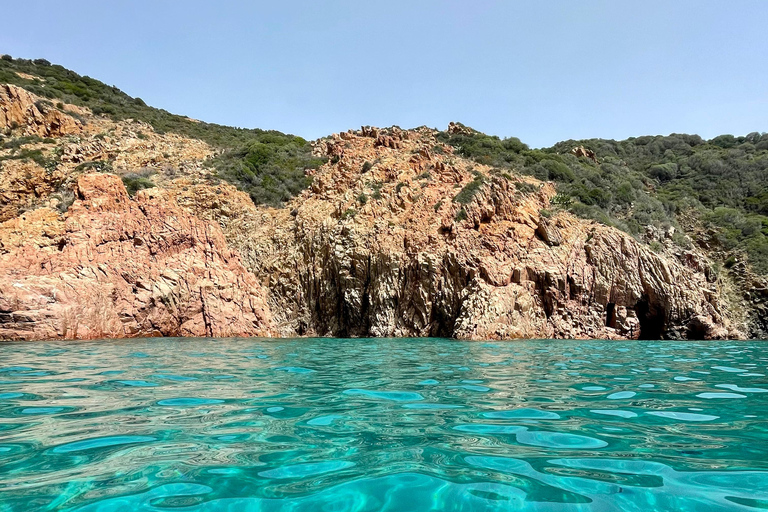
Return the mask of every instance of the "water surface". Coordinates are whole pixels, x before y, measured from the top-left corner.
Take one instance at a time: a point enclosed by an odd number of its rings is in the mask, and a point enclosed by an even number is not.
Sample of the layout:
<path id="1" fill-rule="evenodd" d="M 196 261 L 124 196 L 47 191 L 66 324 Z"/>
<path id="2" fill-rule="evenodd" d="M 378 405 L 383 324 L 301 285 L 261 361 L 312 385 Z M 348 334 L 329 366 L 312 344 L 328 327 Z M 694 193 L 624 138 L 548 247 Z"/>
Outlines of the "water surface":
<path id="1" fill-rule="evenodd" d="M 68 343 L 16 343 L 0 345 L 0 512 L 36 510 L 96 511 L 424 511 L 428 510 L 635 511 L 756 511 L 768 508 L 768 342 L 655 342 L 541 341 L 493 343 L 414 339 L 384 340 L 204 340 L 159 339 Z"/>

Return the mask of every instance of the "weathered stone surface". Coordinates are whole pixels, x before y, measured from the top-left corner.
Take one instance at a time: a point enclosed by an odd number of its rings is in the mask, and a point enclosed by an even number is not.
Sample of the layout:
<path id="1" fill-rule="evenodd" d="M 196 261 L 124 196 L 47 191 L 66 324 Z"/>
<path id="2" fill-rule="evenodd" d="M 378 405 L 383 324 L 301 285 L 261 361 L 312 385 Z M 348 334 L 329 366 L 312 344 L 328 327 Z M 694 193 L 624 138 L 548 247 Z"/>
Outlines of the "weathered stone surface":
<path id="1" fill-rule="evenodd" d="M 336 158 L 315 173 L 313 186 L 283 210 L 238 208 L 236 221 L 225 213 L 228 237 L 240 251 L 248 268 L 268 284 L 270 305 L 281 333 L 345 336 L 451 336 L 469 339 L 503 339 L 527 337 L 685 337 L 691 332 L 708 338 L 738 335 L 723 316 L 715 285 L 707 281 L 705 274 L 652 251 L 623 232 L 560 212 L 546 220 L 538 212 L 549 207 L 555 188 L 528 178 L 494 175 L 490 169 L 427 151 L 438 144 L 430 130 L 411 132 L 407 138 L 397 131 L 378 130 L 374 140 L 366 130 L 321 142 L 316 149 Z M 485 174 L 485 182 L 466 206 L 452 201 L 460 189 L 476 179 L 472 171 Z M 706 329 L 688 328 L 695 317 L 708 324 Z M 378 163 L 365 174 L 360 171 L 365 161 Z M 521 194 L 520 190 L 537 189 L 535 193 Z M 369 198 L 363 205 L 359 200 L 361 194 Z M 401 146 L 394 150 L 389 139 Z M 465 220 L 457 216 L 463 208 Z"/>
<path id="2" fill-rule="evenodd" d="M 187 213 L 162 191 L 155 189 L 140 191 L 133 201 L 118 177 L 105 174 L 85 174 L 77 181 L 77 199 L 64 217 L 44 207 L 0 225 L 0 339 L 87 339 L 107 337 L 160 336 L 212 336 L 269 335 L 271 322 L 264 291 L 254 277 L 243 268 L 237 255 L 229 250 L 220 229 Z"/>
<path id="3" fill-rule="evenodd" d="M 537 235 L 546 243 L 551 246 L 556 246 L 562 244 L 562 238 L 559 230 L 555 224 L 541 217 L 536 230 Z"/>
<path id="4" fill-rule="evenodd" d="M 574 147 L 571 151 L 571 155 L 572 154 L 578 157 L 583 157 L 587 158 L 591 160 L 595 163 L 599 163 L 599 162 L 594 151 L 584 147 L 585 146 Z"/>
<path id="5" fill-rule="evenodd" d="M 19 143 L 0 146 L 0 222 L 6 221 L 26 211 L 45 206 L 64 210 L 71 199 L 75 182 L 82 173 L 102 169 L 110 170 L 121 176 L 139 175 L 161 186 L 182 175 L 190 182 L 208 180 L 210 173 L 203 162 L 215 152 L 207 143 L 171 133 L 158 134 L 149 124 L 132 120 L 115 122 L 105 117 L 93 115 L 88 109 L 67 104 L 58 109 L 37 96 L 17 87 L 0 85 L 0 134 L 8 134 Z M 77 121 L 67 113 L 77 113 Z M 35 135 L 46 139 L 18 136 Z"/>
<path id="6" fill-rule="evenodd" d="M 82 123 L 71 116 L 64 113 L 55 108 L 47 106 L 40 102 L 40 98 L 17 86 L 4 84 L 0 84 L 0 133 L 10 133 L 16 131 L 24 135 L 34 135 L 42 137 L 56 137 L 69 134 L 75 134 L 82 131 Z"/>
<path id="7" fill-rule="evenodd" d="M 12 219 L 24 211 L 31 208 L 43 197 L 47 197 L 57 191 L 60 185 L 65 179 L 66 175 L 61 171 L 45 169 L 32 160 L 19 160 L 0 161 L 0 222 Z"/>
<path id="8" fill-rule="evenodd" d="M 249 197 L 230 185 L 214 182 L 203 162 L 213 151 L 206 144 L 171 134 L 156 134 L 149 125 L 126 120 L 118 123 L 86 113 L 78 138 L 60 137 L 40 150 L 59 161 L 48 169 L 28 160 L 6 160 L 0 171 L 0 242 L 0 339 L 121 337 L 155 335 L 217 335 L 449 336 L 468 339 L 550 338 L 731 337 L 739 335 L 705 256 L 694 250 L 681 255 L 657 254 L 625 233 L 557 211 L 542 217 L 555 193 L 553 186 L 527 177 L 508 175 L 458 157 L 427 128 L 409 131 L 366 127 L 319 140 L 313 148 L 330 162 L 311 172 L 313 186 L 281 209 L 254 206 Z M 158 185 L 129 198 L 117 176 L 84 174 L 91 162 L 108 162 L 119 175 L 140 172 Z M 75 185 L 77 199 L 64 215 L 46 207 L 60 205 L 57 198 Z M 456 202 L 456 194 L 479 178 L 481 182 L 468 201 Z M 33 112 L 24 126 L 45 126 Z M 456 134 L 470 129 L 455 123 L 451 129 Z"/>

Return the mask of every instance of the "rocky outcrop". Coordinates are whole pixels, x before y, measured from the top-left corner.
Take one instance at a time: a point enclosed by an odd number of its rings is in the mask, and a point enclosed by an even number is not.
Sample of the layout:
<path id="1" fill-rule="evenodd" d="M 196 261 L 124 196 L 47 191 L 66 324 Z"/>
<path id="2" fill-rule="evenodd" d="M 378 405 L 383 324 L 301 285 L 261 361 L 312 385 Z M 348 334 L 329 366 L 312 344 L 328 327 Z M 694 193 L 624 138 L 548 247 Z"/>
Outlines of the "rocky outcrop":
<path id="1" fill-rule="evenodd" d="M 572 148 L 571 152 L 574 156 L 587 158 L 593 161 L 594 163 L 599 164 L 599 162 L 594 151 L 583 146 L 580 146 Z"/>
<path id="2" fill-rule="evenodd" d="M 214 155 L 214 150 L 206 142 L 186 138 L 172 133 L 157 134 L 150 124 L 133 120 L 113 121 L 105 117 L 95 116 L 86 108 L 61 103 L 55 108 L 46 100 L 15 86 L 0 85 L 0 134 L 11 135 L 0 144 L 0 222 L 14 218 L 23 212 L 44 206 L 64 210 L 72 199 L 72 189 L 79 175 L 96 170 L 109 170 L 121 176 L 147 178 L 158 185 L 163 185 L 181 176 L 197 181 L 210 179 L 210 169 L 206 169 L 205 160 Z M 77 115 L 76 119 L 67 113 Z"/>
<path id="3" fill-rule="evenodd" d="M 66 175 L 60 171 L 47 169 L 32 160 L 7 160 L 0 163 L 0 222 L 14 218 L 35 205 L 41 198 L 49 196 L 58 190 L 62 182 L 66 179 Z"/>
<path id="4" fill-rule="evenodd" d="M 746 325 L 750 339 L 768 339 L 768 278 L 763 275 L 756 275 L 744 261 L 738 261 L 733 265 L 722 272 L 731 288 L 725 291 L 733 302 L 732 307 Z"/>
<path id="5" fill-rule="evenodd" d="M 283 208 L 256 207 L 247 195 L 213 177 L 202 161 L 213 153 L 208 145 L 171 134 L 156 134 L 148 124 L 88 117 L 78 137 L 31 143 L 53 164 L 44 167 L 7 149 L 0 173 L 2 205 L 0 231 L 0 339 L 247 335 L 441 336 L 471 339 L 558 338 L 715 338 L 740 336 L 721 301 L 723 294 L 703 255 L 691 251 L 680 257 L 652 252 L 648 246 L 615 229 L 578 218 L 551 205 L 553 185 L 493 169 L 459 157 L 427 128 L 408 131 L 365 127 L 316 141 L 314 150 L 329 162 L 312 173 L 312 186 Z M 141 190 L 131 199 L 118 176 L 87 173 L 91 165 L 106 163 L 119 174 L 150 176 L 157 188 Z M 73 206 L 51 209 L 70 184 L 76 184 Z M 469 129 L 455 123 L 450 130 L 459 134 Z M 28 120 L 24 126 L 45 126 Z"/>
<path id="6" fill-rule="evenodd" d="M 198 219 L 181 208 L 160 189 L 142 190 L 131 200 L 119 177 L 106 174 L 86 174 L 77 179 L 77 200 L 63 216 L 45 207 L 0 224 L 0 339 L 87 339 L 108 337 L 159 336 L 236 336 L 271 335 L 271 321 L 264 290 L 253 276 L 244 269 L 237 254 L 230 251 L 218 226 Z"/>
<path id="7" fill-rule="evenodd" d="M 4 84 L 0 84 L 0 133 L 7 133 L 17 132 L 23 135 L 34 135 L 42 137 L 58 137 L 64 135 L 80 133 L 82 129 L 82 123 L 71 116 L 60 111 L 52 106 L 48 105 L 36 96 L 17 86 Z"/>
<path id="8" fill-rule="evenodd" d="M 631 237 L 612 228 L 582 220 L 562 211 L 547 219 L 538 212 L 550 207 L 554 187 L 526 178 L 495 174 L 491 169 L 454 158 L 448 151 L 429 152 L 438 144 L 428 129 L 402 136 L 398 131 L 379 130 L 373 139 L 368 129 L 355 135 L 348 133 L 322 141 L 316 148 L 335 158 L 315 174 L 313 186 L 284 210 L 239 210 L 237 223 L 230 223 L 229 237 L 242 254 L 248 268 L 267 283 L 276 326 L 283 335 L 305 334 L 343 336 L 450 336 L 469 339 L 667 337 L 719 338 L 738 335 L 723 316 L 716 286 L 698 269 L 654 252 Z M 470 201 L 458 201 L 460 190 L 476 190 Z M 378 162 L 363 173 L 364 162 Z"/>
<path id="9" fill-rule="evenodd" d="M 461 124 L 460 123 L 450 122 L 448 126 L 447 132 L 450 134 L 455 134 L 472 135 L 473 131 L 472 129 Z"/>

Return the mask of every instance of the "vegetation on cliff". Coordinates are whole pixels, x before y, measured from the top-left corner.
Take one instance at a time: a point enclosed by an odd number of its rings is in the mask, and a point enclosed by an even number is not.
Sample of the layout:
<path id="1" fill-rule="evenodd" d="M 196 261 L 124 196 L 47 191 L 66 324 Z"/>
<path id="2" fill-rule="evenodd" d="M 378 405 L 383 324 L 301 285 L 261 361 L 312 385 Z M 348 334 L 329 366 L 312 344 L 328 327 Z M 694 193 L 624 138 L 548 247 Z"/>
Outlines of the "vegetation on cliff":
<path id="1" fill-rule="evenodd" d="M 559 194 L 553 200 L 554 205 L 566 208 L 580 216 L 594 219 L 636 235 L 642 233 L 648 225 L 663 229 L 684 226 L 688 230 L 699 229 L 702 243 L 746 254 L 754 269 L 761 273 L 768 273 L 768 134 L 752 133 L 743 137 L 723 135 L 707 141 L 695 135 L 644 136 L 621 141 L 598 139 L 564 141 L 550 148 L 532 150 L 515 138 L 501 139 L 458 125 L 460 129 L 438 134 L 438 139 L 454 147 L 459 154 L 487 165 L 512 169 L 537 178 L 556 182 Z M 594 151 L 597 161 L 575 156 L 571 152 L 576 146 Z M 685 238 L 679 234 L 674 239 L 681 245 L 687 244 Z"/>
<path id="2" fill-rule="evenodd" d="M 725 263 L 734 263 L 742 253 L 759 273 L 768 273 L 768 134 L 753 133 L 742 137 L 723 135 L 707 141 L 695 135 L 644 136 L 621 141 L 598 139 L 564 141 L 550 148 L 531 149 L 517 138 L 499 139 L 457 124 L 456 129 L 436 134 L 439 141 L 453 146 L 458 154 L 501 170 L 508 169 L 557 183 L 558 194 L 553 200 L 552 208 L 563 208 L 638 236 L 651 226 L 663 230 L 676 227 L 674 239 L 681 247 L 690 243 L 682 232 L 695 233 L 694 239 L 708 249 L 721 250 L 731 256 Z M 90 108 L 95 114 L 107 116 L 114 120 L 133 119 L 149 123 L 159 133 L 170 132 L 205 141 L 218 151 L 209 162 L 219 177 L 247 192 L 256 204 L 280 205 L 303 190 L 312 182 L 305 171 L 319 167 L 324 161 L 313 157 L 308 140 L 274 131 L 228 127 L 194 120 L 146 105 L 140 98 L 134 98 L 114 87 L 41 59 L 29 60 L 3 56 L 0 60 L 0 83 L 16 84 L 45 99 L 47 109 L 63 108 L 62 102 Z M 3 158 L 31 159 L 48 169 L 50 163 L 39 150 L 18 149 Z M 464 205 L 483 184 L 480 176 L 452 199 Z M 578 157 L 571 152 L 577 146 L 595 154 L 595 159 Z M 19 145 L 19 139 L 0 140 L 0 146 Z M 136 180 L 129 188 L 147 186 Z"/>
<path id="3" fill-rule="evenodd" d="M 114 120 L 133 119 L 149 123 L 159 133 L 173 132 L 188 137 L 203 140 L 218 150 L 220 154 L 211 161 L 220 177 L 246 191 L 257 204 L 279 205 L 309 185 L 304 169 L 317 167 L 323 162 L 312 157 L 310 143 L 303 138 L 271 130 L 237 128 L 202 122 L 149 106 L 140 98 L 133 98 L 116 87 L 43 60 L 14 59 L 6 55 L 0 59 L 0 82 L 19 86 L 51 102 L 46 108 L 57 108 L 62 102 L 87 107 L 96 115 L 106 115 Z"/>

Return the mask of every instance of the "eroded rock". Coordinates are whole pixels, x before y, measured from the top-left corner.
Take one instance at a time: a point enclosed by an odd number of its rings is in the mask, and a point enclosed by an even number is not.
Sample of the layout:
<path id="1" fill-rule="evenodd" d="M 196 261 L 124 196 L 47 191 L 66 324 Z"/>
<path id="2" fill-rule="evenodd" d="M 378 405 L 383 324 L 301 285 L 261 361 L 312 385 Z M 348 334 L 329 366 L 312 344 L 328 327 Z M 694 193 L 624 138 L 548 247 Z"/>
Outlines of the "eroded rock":
<path id="1" fill-rule="evenodd" d="M 73 117 L 45 104 L 40 98 L 17 86 L 6 84 L 0 84 L 0 131 L 7 134 L 16 131 L 24 135 L 34 135 L 42 137 L 57 137 L 70 134 L 76 134 L 82 131 L 82 123 Z"/>
<path id="2" fill-rule="evenodd" d="M 164 336 L 246 336 L 271 334 L 271 319 L 264 291 L 254 276 L 244 269 L 237 254 L 230 251 L 218 226 L 198 219 L 182 209 L 162 191 L 153 189 L 140 191 L 134 200 L 130 198 L 118 176 L 105 174 L 85 174 L 77 181 L 77 199 L 65 216 L 44 208 L 28 213 L 0 225 L 0 339 L 89 339 L 105 337 Z"/>

